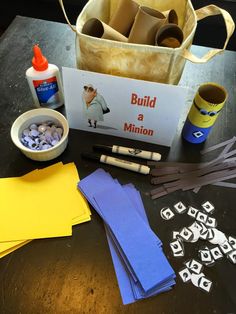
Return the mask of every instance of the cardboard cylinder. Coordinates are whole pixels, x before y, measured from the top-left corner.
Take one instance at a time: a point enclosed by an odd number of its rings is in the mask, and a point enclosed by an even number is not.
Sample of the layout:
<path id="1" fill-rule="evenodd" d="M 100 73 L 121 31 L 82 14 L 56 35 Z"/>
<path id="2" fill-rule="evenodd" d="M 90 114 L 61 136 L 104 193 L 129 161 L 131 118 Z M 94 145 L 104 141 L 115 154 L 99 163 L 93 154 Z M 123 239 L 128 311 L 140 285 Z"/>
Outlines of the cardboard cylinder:
<path id="1" fill-rule="evenodd" d="M 105 23 L 96 18 L 92 18 L 88 20 L 87 20 L 84 25 L 82 29 L 82 33 L 88 35 L 99 38 L 107 39 L 124 42 L 127 42 L 127 37 L 126 37 L 115 30 Z"/>
<path id="2" fill-rule="evenodd" d="M 120 33 L 126 36 L 129 32 L 134 21 L 136 15 L 138 11 L 139 7 L 138 3 L 132 0 L 120 0 L 118 6 L 116 10 L 112 16 L 108 24 L 114 29 L 116 30 Z"/>
<path id="3" fill-rule="evenodd" d="M 178 16 L 175 10 L 174 9 L 170 9 L 172 10 L 169 10 L 162 12 L 167 18 L 168 23 L 172 23 L 178 25 Z"/>
<path id="4" fill-rule="evenodd" d="M 182 133 L 183 138 L 192 143 L 200 143 L 206 140 L 207 137 L 215 122 L 224 106 L 227 99 L 227 92 L 224 87 L 215 83 L 205 83 L 200 86 L 195 96 L 183 128 Z"/>
<path id="5" fill-rule="evenodd" d="M 158 31 L 157 31 L 155 39 L 155 44 L 156 46 L 160 46 L 172 48 L 176 48 L 180 47 L 183 41 L 183 33 L 181 29 L 178 25 L 174 24 L 164 24 L 166 25 L 162 25 Z"/>
<path id="6" fill-rule="evenodd" d="M 160 12 L 156 10 L 149 8 L 150 7 L 140 6 L 139 9 L 132 27 L 128 38 L 128 42 L 133 43 L 141 44 L 154 45 L 155 43 L 155 36 L 157 31 L 161 26 L 167 22 L 167 18 Z"/>

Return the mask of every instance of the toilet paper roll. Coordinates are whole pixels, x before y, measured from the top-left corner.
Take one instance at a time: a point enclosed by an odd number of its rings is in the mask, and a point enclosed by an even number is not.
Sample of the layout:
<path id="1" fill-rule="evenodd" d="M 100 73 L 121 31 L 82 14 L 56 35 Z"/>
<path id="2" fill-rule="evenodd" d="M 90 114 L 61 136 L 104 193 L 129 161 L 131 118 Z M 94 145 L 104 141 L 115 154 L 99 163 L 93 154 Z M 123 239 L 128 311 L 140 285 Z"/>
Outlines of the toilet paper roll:
<path id="1" fill-rule="evenodd" d="M 132 27 L 128 38 L 128 42 L 133 43 L 152 45 L 156 44 L 155 43 L 155 36 L 157 31 L 161 26 L 167 22 L 167 17 L 165 17 L 165 15 L 158 11 L 154 9 L 148 8 L 150 7 L 140 6 L 139 9 Z"/>
<path id="2" fill-rule="evenodd" d="M 117 41 L 126 42 L 128 41 L 127 37 L 121 34 L 105 23 L 96 18 L 92 18 L 88 20 L 87 20 L 84 25 L 82 29 L 82 33 L 88 35 L 99 38 L 108 39 Z"/>
<path id="3" fill-rule="evenodd" d="M 162 12 L 167 18 L 168 23 L 171 23 L 179 25 L 178 24 L 178 16 L 175 10 L 174 9 L 170 9 L 172 10 L 169 10 Z"/>
<path id="4" fill-rule="evenodd" d="M 113 14 L 108 24 L 114 29 L 118 31 L 120 33 L 126 36 L 129 32 L 134 21 L 134 20 L 139 8 L 139 4 L 132 0 L 120 0 L 118 4 L 117 8 Z"/>
<path id="5" fill-rule="evenodd" d="M 172 48 L 176 48 L 180 47 L 183 41 L 183 33 L 181 29 L 178 25 L 174 24 L 167 24 L 162 26 L 161 26 L 159 30 L 157 31 L 155 39 L 155 45 L 160 46 Z"/>

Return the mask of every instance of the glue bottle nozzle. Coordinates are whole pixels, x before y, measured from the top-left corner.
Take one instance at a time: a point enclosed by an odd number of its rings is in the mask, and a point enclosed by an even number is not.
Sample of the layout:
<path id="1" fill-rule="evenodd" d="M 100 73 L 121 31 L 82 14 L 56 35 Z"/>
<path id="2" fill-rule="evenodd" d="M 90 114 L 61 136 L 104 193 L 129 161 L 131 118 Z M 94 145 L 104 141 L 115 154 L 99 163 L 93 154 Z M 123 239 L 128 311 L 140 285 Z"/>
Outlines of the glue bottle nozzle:
<path id="1" fill-rule="evenodd" d="M 46 58 L 42 53 L 41 50 L 38 45 L 34 45 L 33 49 L 34 55 L 34 57 L 32 59 L 32 64 L 34 69 L 38 71 L 43 71 L 47 69 L 48 67 L 48 62 Z"/>

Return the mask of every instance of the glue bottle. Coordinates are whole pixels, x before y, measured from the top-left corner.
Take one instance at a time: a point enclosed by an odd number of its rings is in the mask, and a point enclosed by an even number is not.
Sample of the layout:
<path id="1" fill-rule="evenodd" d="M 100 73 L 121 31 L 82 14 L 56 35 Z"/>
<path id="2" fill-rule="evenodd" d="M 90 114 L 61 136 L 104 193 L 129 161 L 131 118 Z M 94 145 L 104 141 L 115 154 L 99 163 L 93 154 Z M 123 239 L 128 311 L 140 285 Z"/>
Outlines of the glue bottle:
<path id="1" fill-rule="evenodd" d="M 53 64 L 49 64 L 38 45 L 34 45 L 33 49 L 34 55 L 32 62 L 32 66 L 26 72 L 26 76 L 34 101 L 35 105 L 38 107 L 42 107 L 54 109 L 58 108 L 64 104 L 63 89 L 59 70 L 57 66 Z"/>

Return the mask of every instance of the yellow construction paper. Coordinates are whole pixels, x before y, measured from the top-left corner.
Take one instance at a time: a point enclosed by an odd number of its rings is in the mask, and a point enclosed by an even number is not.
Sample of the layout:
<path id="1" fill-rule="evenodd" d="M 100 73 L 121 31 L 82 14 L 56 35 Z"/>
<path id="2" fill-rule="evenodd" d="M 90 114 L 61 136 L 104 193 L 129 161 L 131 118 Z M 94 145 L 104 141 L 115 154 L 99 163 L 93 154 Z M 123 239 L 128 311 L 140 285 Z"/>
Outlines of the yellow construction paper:
<path id="1" fill-rule="evenodd" d="M 8 180 L 0 180 L 0 242 L 12 241 L 50 237 L 67 236 L 72 234 L 72 220 L 73 214 L 71 210 L 70 201 L 67 197 L 69 194 L 64 192 L 69 190 L 65 188 L 68 184 L 68 175 L 65 168 L 61 163 L 36 171 L 31 172 L 27 177 L 27 175 L 17 178 L 8 178 Z"/>
<path id="2" fill-rule="evenodd" d="M 28 240 L 24 241 L 15 241 L 15 243 L 19 242 L 18 243 L 17 245 L 14 245 L 3 251 L 1 251 L 1 249 L 0 250 L 0 258 L 1 258 L 11 253 L 21 247 L 30 242 L 32 240 Z M 1 243 L 0 245 L 0 249 L 2 246 L 1 247 Z M 7 241 L 6 243 L 8 243 Z"/>
<path id="3" fill-rule="evenodd" d="M 24 241 L 14 241 L 4 242 L 0 242 L 0 253 L 1 253 L 10 249 L 13 247 L 17 246 L 21 244 L 25 244 L 23 243 L 28 242 L 30 241 L 28 240 Z"/>
<path id="4" fill-rule="evenodd" d="M 8 178 L 0 179 L 0 214 L 3 218 L 0 222 L 0 257 L 2 252 L 11 252 L 14 248 L 28 243 L 29 239 L 60 236 L 71 235 L 71 226 L 91 220 L 90 216 L 91 214 L 88 203 L 77 187 L 79 180 L 79 176 L 75 164 L 71 163 L 64 165 L 60 162 L 43 169 L 36 169 L 25 175 L 19 178 Z M 4 241 L 12 241 L 10 242 L 2 242 Z M 5 208 L 9 209 L 6 212 Z M 4 229 L 4 223 L 6 224 Z"/>
<path id="5" fill-rule="evenodd" d="M 70 198 L 70 202 L 71 203 L 67 204 L 71 206 L 72 214 L 72 222 L 74 217 L 75 218 L 82 216 L 82 217 L 86 217 L 90 215 L 90 212 L 88 204 L 86 200 L 80 191 L 78 190 L 77 185 L 79 181 L 79 177 L 76 166 L 72 163 L 69 163 L 63 166 L 66 172 L 68 177 L 67 182 L 69 183 L 65 187 L 66 191 L 64 192 L 67 193 L 69 200 Z"/>

